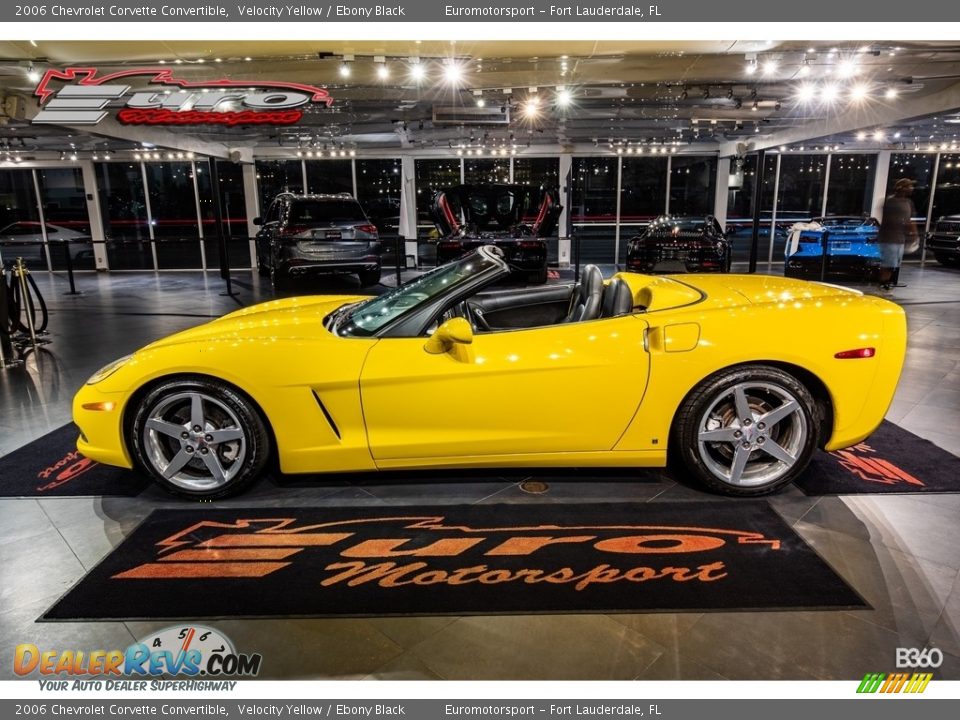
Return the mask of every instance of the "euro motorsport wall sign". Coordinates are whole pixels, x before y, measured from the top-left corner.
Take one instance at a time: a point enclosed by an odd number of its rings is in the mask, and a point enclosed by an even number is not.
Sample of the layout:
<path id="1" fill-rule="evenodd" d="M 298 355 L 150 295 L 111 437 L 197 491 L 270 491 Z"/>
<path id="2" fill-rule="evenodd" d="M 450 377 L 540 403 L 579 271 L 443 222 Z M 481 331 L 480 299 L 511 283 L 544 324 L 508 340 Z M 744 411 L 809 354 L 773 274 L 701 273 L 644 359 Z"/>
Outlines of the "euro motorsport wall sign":
<path id="1" fill-rule="evenodd" d="M 306 108 L 316 105 L 331 106 L 334 100 L 325 88 L 289 82 L 230 80 L 225 79 L 192 81 L 177 77 L 172 69 L 142 68 L 100 75 L 95 67 L 72 67 L 61 70 L 48 69 L 34 91 L 41 109 L 32 120 L 33 124 L 95 125 L 104 120 L 118 103 L 123 105 L 116 110 L 116 120 L 125 125 L 291 125 L 300 122 Z M 133 82 L 146 79 L 146 87 L 133 88 Z"/>

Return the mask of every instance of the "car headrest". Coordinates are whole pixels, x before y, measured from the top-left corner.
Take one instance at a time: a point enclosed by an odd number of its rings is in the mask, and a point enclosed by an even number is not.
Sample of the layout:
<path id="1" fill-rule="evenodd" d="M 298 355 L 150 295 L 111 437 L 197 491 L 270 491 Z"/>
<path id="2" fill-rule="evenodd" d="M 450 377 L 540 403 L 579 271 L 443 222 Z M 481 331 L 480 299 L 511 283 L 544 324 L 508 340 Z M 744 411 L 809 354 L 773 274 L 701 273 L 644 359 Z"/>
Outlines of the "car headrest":
<path id="1" fill-rule="evenodd" d="M 582 299 L 594 296 L 599 296 L 603 290 L 603 277 L 601 272 L 597 266 L 592 264 L 584 266 L 581 276 L 580 287 L 580 295 Z"/>
<path id="2" fill-rule="evenodd" d="M 632 292 L 628 284 L 620 278 L 614 278 L 609 283 L 604 290 L 600 317 L 605 318 L 615 317 L 630 313 L 633 308 L 633 301 Z"/>

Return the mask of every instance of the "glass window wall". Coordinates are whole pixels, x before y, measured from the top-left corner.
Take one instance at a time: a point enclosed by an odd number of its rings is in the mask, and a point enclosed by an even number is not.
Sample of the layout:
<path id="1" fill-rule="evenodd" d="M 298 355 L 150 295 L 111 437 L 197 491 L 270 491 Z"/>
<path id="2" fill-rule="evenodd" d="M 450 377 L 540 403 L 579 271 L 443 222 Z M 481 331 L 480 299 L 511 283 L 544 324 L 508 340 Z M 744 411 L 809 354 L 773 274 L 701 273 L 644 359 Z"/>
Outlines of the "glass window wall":
<path id="1" fill-rule="evenodd" d="M 150 233 L 141 166 L 140 162 L 112 162 L 95 164 L 101 212 L 103 220 L 108 262 L 111 269 L 154 269 L 154 263 L 150 240 Z"/>
<path id="2" fill-rule="evenodd" d="M 306 167 L 307 183 L 308 192 L 314 194 L 331 194 L 346 193 L 353 197 L 354 193 L 352 171 L 352 161 L 347 159 L 339 160 L 305 160 Z"/>
<path id="3" fill-rule="evenodd" d="M 11 262 L 20 256 L 31 270 L 48 269 L 46 255 L 43 244 L 43 235 L 33 179 L 33 171 L 28 169 L 4 169 L 0 174 L 0 254 L 5 262 Z"/>

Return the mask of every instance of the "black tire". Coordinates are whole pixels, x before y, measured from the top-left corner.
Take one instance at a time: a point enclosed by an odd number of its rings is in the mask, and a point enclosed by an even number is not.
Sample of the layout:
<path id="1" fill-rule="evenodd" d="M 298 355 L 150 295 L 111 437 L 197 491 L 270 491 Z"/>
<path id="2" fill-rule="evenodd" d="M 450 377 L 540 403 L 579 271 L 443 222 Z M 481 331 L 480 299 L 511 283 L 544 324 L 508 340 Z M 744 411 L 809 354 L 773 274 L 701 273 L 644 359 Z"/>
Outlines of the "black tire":
<path id="1" fill-rule="evenodd" d="M 699 482 L 716 493 L 745 497 L 769 494 L 791 482 L 806 468 L 817 445 L 823 414 L 807 387 L 794 376 L 778 368 L 762 365 L 743 365 L 719 372 L 703 381 L 686 396 L 674 420 L 671 437 L 671 457 Z M 767 428 L 761 421 L 762 415 L 781 406 L 789 410 L 786 398 L 796 402 L 796 409 Z M 751 410 L 751 418 L 738 418 L 735 396 L 739 387 Z M 703 432 L 728 433 L 731 439 L 700 442 L 701 422 Z M 773 457 L 770 452 L 783 450 L 782 444 L 788 446 L 792 463 Z M 743 449 L 746 463 L 734 479 L 737 455 Z M 721 473 L 729 468 L 729 476 Z"/>
<path id="2" fill-rule="evenodd" d="M 205 500 L 225 497 L 239 493 L 261 474 L 269 459 L 271 447 L 270 435 L 258 409 L 251 399 L 231 386 L 213 379 L 200 377 L 182 377 L 165 381 L 153 387 L 136 402 L 130 422 L 125 425 L 127 447 L 137 469 L 154 480 L 167 491 L 177 496 Z M 205 398 L 206 411 L 210 416 L 204 423 L 202 433 L 232 431 L 242 432 L 242 440 L 205 444 L 198 435 L 183 439 L 160 432 L 147 433 L 147 423 L 161 412 L 171 426 L 176 426 L 181 418 L 190 423 L 189 404 L 191 395 L 199 395 Z M 159 464 L 166 460 L 172 465 L 185 443 L 196 443 L 199 448 L 191 448 L 191 460 L 171 479 L 166 478 Z M 213 478 L 204 486 L 203 477 L 210 474 L 200 452 L 216 458 L 226 477 L 221 483 Z M 217 417 L 227 418 L 226 422 L 217 425 Z M 192 429 L 183 425 L 184 434 Z M 236 453 L 231 462 L 230 453 Z"/>
<path id="3" fill-rule="evenodd" d="M 957 261 L 957 257 L 944 253 L 934 253 L 934 257 L 938 263 L 944 266 L 950 267 L 956 265 Z"/>
<path id="4" fill-rule="evenodd" d="M 532 284 L 543 284 L 547 282 L 548 276 L 548 270 L 547 266 L 543 266 L 542 268 L 530 274 L 529 281 Z"/>
<path id="5" fill-rule="evenodd" d="M 380 282 L 382 273 L 382 267 L 378 267 L 373 270 L 362 270 L 357 273 L 360 285 L 360 286 L 365 288 L 376 285 Z"/>

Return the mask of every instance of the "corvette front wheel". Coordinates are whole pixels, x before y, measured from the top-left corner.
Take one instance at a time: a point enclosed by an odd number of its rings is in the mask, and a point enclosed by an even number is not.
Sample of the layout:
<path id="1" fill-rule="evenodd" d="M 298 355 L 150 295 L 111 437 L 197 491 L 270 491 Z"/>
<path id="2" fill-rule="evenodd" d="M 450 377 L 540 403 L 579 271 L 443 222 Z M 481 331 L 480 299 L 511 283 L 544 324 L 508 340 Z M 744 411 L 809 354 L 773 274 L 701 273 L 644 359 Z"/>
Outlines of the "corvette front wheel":
<path id="1" fill-rule="evenodd" d="M 230 386 L 212 379 L 196 377 L 168 380 L 151 389 L 139 402 L 129 429 L 128 445 L 138 468 L 173 494 L 200 499 L 218 498 L 237 493 L 261 474 L 269 454 L 269 435 L 258 411 L 250 399 Z"/>
<path id="2" fill-rule="evenodd" d="M 757 365 L 736 367 L 708 378 L 690 393 L 681 407 L 674 426 L 673 448 L 688 471 L 711 490 L 728 495 L 753 496 L 771 493 L 796 478 L 806 467 L 815 449 L 820 418 L 817 405 L 809 391 L 797 378 L 777 368 Z"/>

